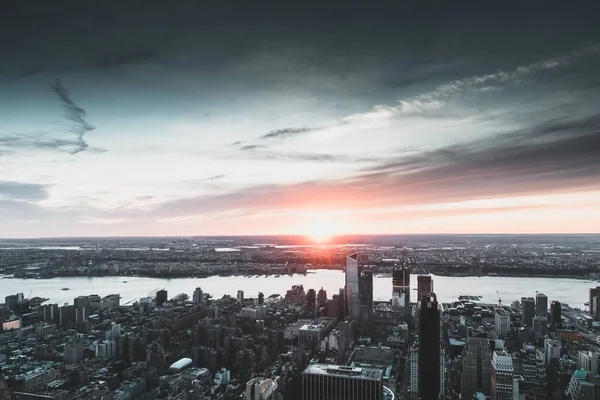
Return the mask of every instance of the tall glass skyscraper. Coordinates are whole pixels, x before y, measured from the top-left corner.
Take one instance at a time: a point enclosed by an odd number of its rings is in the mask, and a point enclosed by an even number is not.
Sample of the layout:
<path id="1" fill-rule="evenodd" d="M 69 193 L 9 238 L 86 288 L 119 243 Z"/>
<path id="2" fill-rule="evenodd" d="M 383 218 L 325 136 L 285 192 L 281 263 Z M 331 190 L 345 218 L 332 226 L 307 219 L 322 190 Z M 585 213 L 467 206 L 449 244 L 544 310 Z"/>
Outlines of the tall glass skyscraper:
<path id="1" fill-rule="evenodd" d="M 360 316 L 360 297 L 359 278 L 360 272 L 359 268 L 358 253 L 350 254 L 346 259 L 346 269 L 345 273 L 346 285 L 346 298 L 349 315 L 354 319 L 359 320 Z"/>

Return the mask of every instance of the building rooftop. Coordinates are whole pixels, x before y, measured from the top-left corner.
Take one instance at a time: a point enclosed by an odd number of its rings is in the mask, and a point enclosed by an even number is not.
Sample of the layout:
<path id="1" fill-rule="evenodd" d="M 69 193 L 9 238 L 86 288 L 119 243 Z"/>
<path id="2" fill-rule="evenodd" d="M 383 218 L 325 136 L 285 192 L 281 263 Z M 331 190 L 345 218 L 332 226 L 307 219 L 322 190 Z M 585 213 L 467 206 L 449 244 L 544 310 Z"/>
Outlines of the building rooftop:
<path id="1" fill-rule="evenodd" d="M 584 369 L 579 369 L 575 371 L 574 370 L 573 376 L 577 379 L 587 379 L 588 374 L 586 370 Z"/>
<path id="2" fill-rule="evenodd" d="M 169 369 L 174 370 L 180 370 L 192 364 L 192 360 L 189 358 L 183 358 L 173 363 L 169 368 Z"/>
<path id="3" fill-rule="evenodd" d="M 323 325 L 306 324 L 300 328 L 300 330 L 309 331 L 319 331 L 323 329 Z"/>
<path id="4" fill-rule="evenodd" d="M 383 378 L 384 372 L 383 368 L 369 367 L 360 367 L 360 368 L 336 365 L 322 364 L 309 364 L 302 374 L 317 375 L 341 376 L 343 377 L 375 381 L 381 381 Z"/>
<path id="5" fill-rule="evenodd" d="M 394 363 L 395 355 L 395 351 L 388 347 L 359 346 L 355 349 L 350 358 L 349 362 L 354 362 L 362 364 L 368 364 L 385 367 Z"/>

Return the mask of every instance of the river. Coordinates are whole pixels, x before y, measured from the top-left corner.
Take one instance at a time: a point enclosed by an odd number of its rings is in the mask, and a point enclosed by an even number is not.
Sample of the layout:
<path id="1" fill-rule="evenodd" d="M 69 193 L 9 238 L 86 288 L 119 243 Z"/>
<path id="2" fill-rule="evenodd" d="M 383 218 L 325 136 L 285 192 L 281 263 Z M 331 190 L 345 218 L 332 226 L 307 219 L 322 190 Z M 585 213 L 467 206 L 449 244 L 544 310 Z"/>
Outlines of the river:
<path id="1" fill-rule="evenodd" d="M 284 294 L 292 285 L 302 284 L 306 290 L 313 288 L 318 291 L 321 287 L 326 290 L 330 299 L 344 284 L 344 275 L 342 271 L 325 270 L 309 271 L 306 276 L 301 275 L 274 277 L 245 277 L 241 276 L 197 278 L 185 278 L 169 279 L 138 277 L 76 277 L 45 279 L 0 279 L 0 300 L 8 295 L 21 292 L 26 296 L 49 298 L 49 303 L 71 303 L 75 297 L 82 295 L 97 294 L 103 296 L 115 293 L 121 295 L 123 304 L 146 296 L 155 289 L 167 289 L 169 297 L 185 292 L 191 297 L 196 287 L 201 287 L 203 291 L 219 298 L 226 294 L 235 296 L 239 289 L 243 290 L 246 297 L 256 297 L 259 291 L 267 296 L 274 294 Z M 585 309 L 584 303 L 588 301 L 589 288 L 600 285 L 594 281 L 573 279 L 532 277 L 533 278 L 513 277 L 455 277 L 433 276 L 434 290 L 442 302 L 454 301 L 461 295 L 465 294 L 481 296 L 483 301 L 493 303 L 497 301 L 496 290 L 500 293 L 503 303 L 508 304 L 525 296 L 535 297 L 536 291 L 543 292 L 549 297 L 549 301 L 557 300 L 570 306 Z M 374 278 L 374 300 L 389 300 L 391 296 L 391 278 Z M 411 289 L 417 288 L 416 276 L 411 276 Z M 68 291 L 60 290 L 69 287 Z"/>

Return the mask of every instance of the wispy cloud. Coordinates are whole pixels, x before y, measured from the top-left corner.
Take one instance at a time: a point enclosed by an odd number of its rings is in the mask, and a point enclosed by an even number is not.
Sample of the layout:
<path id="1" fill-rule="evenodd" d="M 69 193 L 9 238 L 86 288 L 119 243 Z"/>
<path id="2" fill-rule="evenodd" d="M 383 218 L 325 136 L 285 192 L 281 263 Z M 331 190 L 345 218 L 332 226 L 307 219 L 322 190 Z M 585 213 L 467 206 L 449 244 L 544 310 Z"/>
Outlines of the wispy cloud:
<path id="1" fill-rule="evenodd" d="M 0 135 L 0 147 L 8 149 L 36 149 L 59 150 L 70 149 L 79 146 L 79 141 L 73 140 L 54 138 L 48 138 L 46 133 L 42 132 L 37 133 L 21 134 L 4 134 Z"/>
<path id="2" fill-rule="evenodd" d="M 342 163 L 355 163 L 374 162 L 379 159 L 375 157 L 355 157 L 342 154 L 325 154 L 315 153 L 280 151 L 274 151 L 268 150 L 268 146 L 263 144 L 247 144 L 241 141 L 234 142 L 234 146 L 243 151 L 245 156 L 255 159 L 266 160 L 302 161 L 322 162 L 333 163 L 337 162 Z"/>
<path id="3" fill-rule="evenodd" d="M 77 135 L 77 147 L 70 154 L 76 154 L 87 149 L 89 146 L 84 137 L 89 132 L 96 128 L 86 120 L 87 112 L 72 100 L 70 91 L 63 84 L 59 78 L 51 86 L 51 88 L 58 97 L 62 104 L 63 109 L 65 110 L 65 118 L 72 123 L 69 131 Z"/>
<path id="4" fill-rule="evenodd" d="M 221 174 L 217 175 L 211 176 L 209 177 L 202 180 L 204 181 L 212 181 L 222 179 L 227 175 Z"/>
<path id="5" fill-rule="evenodd" d="M 500 90 L 506 85 L 519 82 L 539 72 L 567 67 L 581 58 L 588 55 L 600 53 L 600 44 L 588 44 L 568 54 L 555 57 L 518 67 L 510 71 L 499 71 L 489 74 L 470 77 L 440 85 L 433 90 L 408 99 L 399 100 L 396 105 L 378 105 L 368 112 L 352 114 L 342 120 L 347 123 L 360 123 L 393 118 L 403 115 L 419 114 L 425 112 L 439 109 L 444 107 L 448 101 L 478 92 L 487 92 Z"/>
<path id="6" fill-rule="evenodd" d="M 306 133 L 321 129 L 321 128 L 302 127 L 298 128 L 286 128 L 274 130 L 269 132 L 261 137 L 262 140 L 275 139 L 284 139 L 300 135 Z"/>
<path id="7" fill-rule="evenodd" d="M 47 198 L 47 187 L 46 185 L 7 181 L 0 181 L 0 199 L 22 201 L 38 201 Z"/>
<path id="8" fill-rule="evenodd" d="M 582 46 L 571 53 L 550 58 L 529 64 L 520 66 L 508 71 L 499 71 L 489 74 L 473 76 L 439 85 L 432 90 L 413 97 L 399 100 L 394 105 L 377 105 L 368 111 L 350 115 L 327 127 L 305 127 L 276 129 L 260 137 L 261 140 L 287 139 L 308 133 L 333 127 L 348 125 L 367 125 L 403 116 L 416 115 L 442 109 L 451 101 L 466 96 L 478 93 L 486 93 L 500 91 L 507 85 L 519 83 L 538 73 L 567 67 L 585 56 L 600 53 L 600 44 L 593 43 Z"/>
<path id="9" fill-rule="evenodd" d="M 247 151 L 251 151 L 261 149 L 267 146 L 262 145 L 254 144 L 253 144 L 250 144 L 246 145 L 239 146 L 240 150 Z"/>
<path id="10" fill-rule="evenodd" d="M 282 152 L 261 151 L 254 153 L 254 157 L 261 159 L 292 161 L 309 161 L 316 162 L 339 163 L 361 163 L 378 161 L 378 158 L 374 157 L 357 157 L 341 154 L 324 154 L 314 153 L 292 152 Z"/>

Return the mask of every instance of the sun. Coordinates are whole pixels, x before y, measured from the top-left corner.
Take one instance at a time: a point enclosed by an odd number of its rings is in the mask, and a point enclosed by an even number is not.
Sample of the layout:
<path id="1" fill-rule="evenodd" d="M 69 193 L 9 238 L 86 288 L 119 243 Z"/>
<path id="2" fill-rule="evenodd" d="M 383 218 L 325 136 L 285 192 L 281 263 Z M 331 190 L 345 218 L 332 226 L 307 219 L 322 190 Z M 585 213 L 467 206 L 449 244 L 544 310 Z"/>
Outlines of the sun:
<path id="1" fill-rule="evenodd" d="M 338 233 L 336 229 L 334 224 L 330 221 L 325 221 L 322 220 L 318 221 L 312 221 L 308 223 L 303 233 L 311 240 L 318 243 L 327 243 Z"/>

